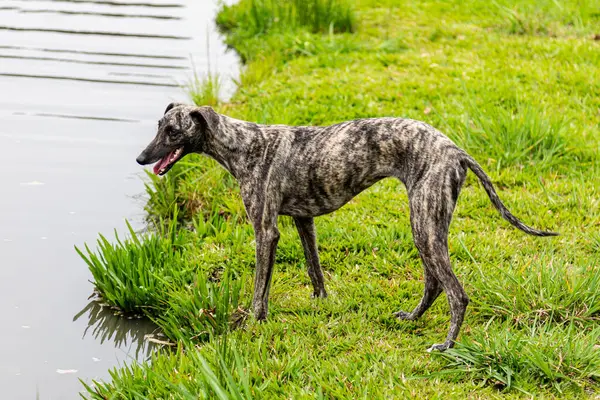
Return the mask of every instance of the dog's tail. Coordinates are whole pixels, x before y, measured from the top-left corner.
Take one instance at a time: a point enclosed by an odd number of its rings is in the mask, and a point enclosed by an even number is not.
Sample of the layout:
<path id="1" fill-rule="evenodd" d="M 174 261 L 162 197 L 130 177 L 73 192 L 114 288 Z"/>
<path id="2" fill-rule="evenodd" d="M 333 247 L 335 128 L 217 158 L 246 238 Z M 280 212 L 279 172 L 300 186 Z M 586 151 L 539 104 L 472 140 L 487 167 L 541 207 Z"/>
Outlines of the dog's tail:
<path id="1" fill-rule="evenodd" d="M 464 159 L 467 165 L 480 180 L 492 203 L 499 212 L 500 212 L 501 216 L 517 228 L 528 234 L 536 236 L 556 236 L 560 234 L 555 232 L 543 231 L 535 229 L 526 225 L 513 215 L 506 207 L 499 198 L 489 177 L 483 170 L 479 164 L 471 157 L 465 153 L 466 157 Z"/>

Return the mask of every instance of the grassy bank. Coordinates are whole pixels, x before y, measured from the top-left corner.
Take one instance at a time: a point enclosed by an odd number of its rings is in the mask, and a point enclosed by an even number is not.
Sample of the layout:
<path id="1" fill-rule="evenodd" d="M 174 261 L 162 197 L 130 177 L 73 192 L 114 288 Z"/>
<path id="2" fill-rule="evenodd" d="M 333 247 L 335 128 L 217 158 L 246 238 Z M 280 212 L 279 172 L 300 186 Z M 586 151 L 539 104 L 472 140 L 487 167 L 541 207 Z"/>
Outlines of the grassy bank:
<path id="1" fill-rule="evenodd" d="M 470 398 L 521 397 L 566 398 L 599 396 L 600 372 L 600 169 L 597 161 L 600 142 L 600 41 L 593 40 L 600 23 L 600 4 L 592 0 L 500 0 L 491 4 L 482 0 L 400 2 L 389 0 L 327 0 L 295 1 L 244 0 L 222 10 L 218 17 L 228 42 L 246 60 L 237 91 L 229 103 L 214 106 L 224 114 L 261 123 L 328 124 L 361 117 L 399 116 L 423 120 L 440 129 L 472 154 L 490 174 L 509 209 L 532 226 L 559 231 L 561 236 L 550 239 L 532 238 L 511 227 L 496 213 L 475 177 L 470 174 L 459 200 L 449 239 L 453 267 L 472 300 L 456 349 L 438 355 L 424 352 L 429 345 L 444 340 L 450 317 L 444 296 L 418 322 L 396 321 L 391 313 L 416 306 L 423 291 L 423 271 L 411 238 L 406 191 L 398 181 L 383 180 L 335 213 L 316 220 L 321 258 L 330 298 L 313 301 L 301 245 L 292 222 L 283 217 L 271 295 L 269 321 L 257 325 L 245 311 L 250 303 L 254 262 L 253 232 L 246 219 L 235 180 L 212 161 L 194 155 L 177 164 L 163 179 L 149 179 L 147 212 L 155 233 L 120 241 L 101 239 L 101 255 L 82 251 L 104 298 L 124 311 L 154 318 L 172 344 L 154 355 L 151 363 L 114 369 L 110 383 L 89 383 L 89 398 Z M 204 97 L 200 86 L 197 101 Z"/>

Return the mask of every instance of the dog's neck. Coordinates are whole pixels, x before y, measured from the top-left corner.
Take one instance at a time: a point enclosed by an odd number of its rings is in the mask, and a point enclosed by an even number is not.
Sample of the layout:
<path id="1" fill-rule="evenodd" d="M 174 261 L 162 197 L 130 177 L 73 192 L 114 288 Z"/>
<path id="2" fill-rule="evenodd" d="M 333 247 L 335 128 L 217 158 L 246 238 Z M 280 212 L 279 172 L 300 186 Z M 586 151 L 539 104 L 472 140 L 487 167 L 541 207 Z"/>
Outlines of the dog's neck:
<path id="1" fill-rule="evenodd" d="M 245 150 L 252 144 L 263 139 L 258 129 L 254 130 L 247 129 L 250 123 L 232 118 L 219 114 L 219 123 L 215 126 L 205 132 L 202 145 L 202 152 L 214 159 L 232 174 L 237 179 L 243 178 L 244 173 L 248 171 L 251 166 L 247 159 L 248 151 Z"/>

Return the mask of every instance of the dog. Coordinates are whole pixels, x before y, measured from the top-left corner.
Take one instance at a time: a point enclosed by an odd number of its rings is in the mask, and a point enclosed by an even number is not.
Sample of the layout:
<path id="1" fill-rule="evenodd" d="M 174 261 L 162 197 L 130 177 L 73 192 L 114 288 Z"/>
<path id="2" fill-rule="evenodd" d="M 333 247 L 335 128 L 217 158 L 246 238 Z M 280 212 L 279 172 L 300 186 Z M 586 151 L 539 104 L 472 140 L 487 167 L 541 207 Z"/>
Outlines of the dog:
<path id="1" fill-rule="evenodd" d="M 277 215 L 291 215 L 299 232 L 315 297 L 327 297 L 317 248 L 314 218 L 337 210 L 361 192 L 385 177 L 395 177 L 405 185 L 408 195 L 413 239 L 424 266 L 424 295 L 412 312 L 399 311 L 393 314 L 400 320 L 415 320 L 425 312 L 442 292 L 446 292 L 451 314 L 450 326 L 445 342 L 431 346 L 428 351 L 436 350 L 443 351 L 453 346 L 463 321 L 469 298 L 452 270 L 448 250 L 448 230 L 457 199 L 469 168 L 479 178 L 492 203 L 504 219 L 527 234 L 538 236 L 554 236 L 558 233 L 538 230 L 525 225 L 506 208 L 499 198 L 490 179 L 475 160 L 443 134 L 424 122 L 399 118 L 380 118 L 360 119 L 327 126 L 302 126 L 264 125 L 238 120 L 216 113 L 212 108 L 192 106 L 171 102 L 160 120 L 156 136 L 137 158 L 140 165 L 155 163 L 154 172 L 163 176 L 177 162 L 190 153 L 206 154 L 216 160 L 237 179 L 246 211 L 255 231 L 256 247 L 256 265 L 252 306 L 255 318 L 262 321 L 267 317 L 269 293 L 277 245 L 280 236 L 277 225 Z"/>

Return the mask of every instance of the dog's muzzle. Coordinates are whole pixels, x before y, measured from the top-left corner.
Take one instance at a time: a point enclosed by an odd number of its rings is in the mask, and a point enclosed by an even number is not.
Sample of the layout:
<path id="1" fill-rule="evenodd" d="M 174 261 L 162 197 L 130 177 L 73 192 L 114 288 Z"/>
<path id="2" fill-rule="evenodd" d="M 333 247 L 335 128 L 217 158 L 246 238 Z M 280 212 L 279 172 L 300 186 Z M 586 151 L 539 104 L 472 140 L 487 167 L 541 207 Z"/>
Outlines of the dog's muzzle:
<path id="1" fill-rule="evenodd" d="M 149 164 L 148 159 L 148 158 L 145 151 L 144 151 L 136 158 L 136 162 L 141 165 L 144 165 Z"/>

